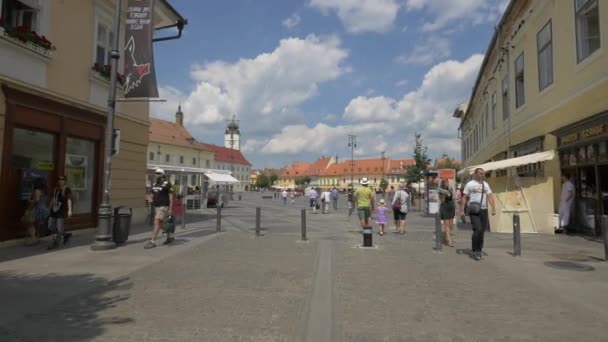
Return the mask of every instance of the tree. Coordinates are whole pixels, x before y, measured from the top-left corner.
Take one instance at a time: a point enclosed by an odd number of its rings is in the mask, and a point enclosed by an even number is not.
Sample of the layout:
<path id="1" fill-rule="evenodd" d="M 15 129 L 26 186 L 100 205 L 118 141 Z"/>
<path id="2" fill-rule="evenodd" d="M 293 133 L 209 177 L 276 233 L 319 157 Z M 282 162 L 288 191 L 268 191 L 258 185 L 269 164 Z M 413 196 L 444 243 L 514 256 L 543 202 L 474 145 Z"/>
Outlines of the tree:
<path id="1" fill-rule="evenodd" d="M 257 177 L 256 182 L 256 187 L 261 188 L 268 188 L 270 185 L 270 181 L 269 177 L 265 174 L 261 174 Z"/>
<path id="2" fill-rule="evenodd" d="M 388 188 L 388 181 L 384 178 L 382 178 L 380 182 L 380 183 L 379 187 L 382 188 L 383 192 L 386 192 L 387 186 Z"/>
<path id="3" fill-rule="evenodd" d="M 406 179 L 411 182 L 417 182 L 421 179 L 428 168 L 430 161 L 427 154 L 427 147 L 423 145 L 423 141 L 420 133 L 415 133 L 415 143 L 413 157 L 416 163 L 406 168 Z"/>
<path id="4" fill-rule="evenodd" d="M 270 186 L 272 186 L 276 183 L 278 179 L 278 175 L 277 175 L 273 173 L 269 177 Z"/>
<path id="5" fill-rule="evenodd" d="M 304 177 L 297 177 L 295 180 L 295 184 L 298 186 L 304 186 L 310 183 L 311 180 L 310 177 L 306 176 Z"/>

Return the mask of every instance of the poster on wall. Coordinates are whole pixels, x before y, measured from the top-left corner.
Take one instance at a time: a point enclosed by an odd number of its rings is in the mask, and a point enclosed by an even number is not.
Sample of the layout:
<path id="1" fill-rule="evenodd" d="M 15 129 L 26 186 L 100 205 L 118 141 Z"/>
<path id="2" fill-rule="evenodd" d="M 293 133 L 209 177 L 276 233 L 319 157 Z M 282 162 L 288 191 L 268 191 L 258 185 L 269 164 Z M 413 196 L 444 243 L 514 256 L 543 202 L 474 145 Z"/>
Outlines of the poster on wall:
<path id="1" fill-rule="evenodd" d="M 125 98 L 154 98 L 158 97 L 158 92 L 155 72 L 152 42 L 153 34 L 153 22 L 154 0 L 129 0 L 127 10 L 124 56 L 125 56 L 124 69 L 125 80 L 124 89 Z"/>
<path id="2" fill-rule="evenodd" d="M 87 177 L 88 157 L 86 156 L 70 154 L 66 154 L 66 175 L 67 183 L 73 191 L 83 191 L 87 190 Z"/>

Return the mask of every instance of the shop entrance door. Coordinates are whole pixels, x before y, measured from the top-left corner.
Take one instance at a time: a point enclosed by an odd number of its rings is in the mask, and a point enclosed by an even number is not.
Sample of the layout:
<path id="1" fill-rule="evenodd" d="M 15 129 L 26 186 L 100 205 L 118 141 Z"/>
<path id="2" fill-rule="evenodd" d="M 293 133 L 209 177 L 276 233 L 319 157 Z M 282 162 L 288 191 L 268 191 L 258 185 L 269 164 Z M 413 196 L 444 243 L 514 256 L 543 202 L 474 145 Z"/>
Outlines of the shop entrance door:
<path id="1" fill-rule="evenodd" d="M 3 233 L 13 238 L 24 234 L 26 227 L 22 227 L 20 220 L 28 204 L 29 199 L 34 186 L 41 184 L 48 195 L 56 176 L 57 154 L 57 135 L 33 129 L 16 127 L 12 133 L 12 148 L 10 164 L 7 170 L 2 197 L 6 210 L 4 214 L 4 219 L 7 226 Z"/>
<path id="2" fill-rule="evenodd" d="M 595 166 L 579 167 L 576 188 L 576 211 L 577 227 L 580 233 L 591 235 L 598 235 L 600 228 L 598 221 L 600 214 L 600 207 L 598 199 L 598 187 Z"/>

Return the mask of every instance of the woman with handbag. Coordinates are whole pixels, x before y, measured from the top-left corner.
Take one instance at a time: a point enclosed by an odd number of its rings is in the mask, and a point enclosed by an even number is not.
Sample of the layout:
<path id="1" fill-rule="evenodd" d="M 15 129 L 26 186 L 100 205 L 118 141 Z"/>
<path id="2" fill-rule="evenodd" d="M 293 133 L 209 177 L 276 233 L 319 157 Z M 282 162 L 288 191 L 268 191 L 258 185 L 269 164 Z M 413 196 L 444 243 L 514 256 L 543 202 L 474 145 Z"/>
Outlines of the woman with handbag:
<path id="1" fill-rule="evenodd" d="M 41 232 L 46 230 L 46 223 L 48 219 L 49 213 L 46 196 L 46 185 L 42 179 L 37 179 L 34 183 L 34 188 L 29 201 L 28 202 L 28 208 L 22 221 L 27 224 L 27 230 L 31 240 L 24 244 L 27 246 L 32 246 L 36 245 L 40 242 Z"/>
<path id="2" fill-rule="evenodd" d="M 472 241 L 472 258 L 476 260 L 483 260 L 483 253 L 484 235 L 489 226 L 488 209 L 488 202 L 492 209 L 492 215 L 495 216 L 495 204 L 491 188 L 488 183 L 483 180 L 485 173 L 481 167 L 474 170 L 473 179 L 466 184 L 463 192 L 465 196 L 464 201 L 465 207 L 468 207 L 468 211 L 473 230 Z"/>
<path id="3" fill-rule="evenodd" d="M 442 179 L 438 191 L 440 195 L 441 199 L 440 210 L 440 217 L 442 225 L 442 229 L 444 236 L 444 241 L 449 247 L 454 247 L 452 239 L 452 232 L 455 214 L 455 206 L 453 193 L 449 185 L 449 181 L 446 179 Z"/>

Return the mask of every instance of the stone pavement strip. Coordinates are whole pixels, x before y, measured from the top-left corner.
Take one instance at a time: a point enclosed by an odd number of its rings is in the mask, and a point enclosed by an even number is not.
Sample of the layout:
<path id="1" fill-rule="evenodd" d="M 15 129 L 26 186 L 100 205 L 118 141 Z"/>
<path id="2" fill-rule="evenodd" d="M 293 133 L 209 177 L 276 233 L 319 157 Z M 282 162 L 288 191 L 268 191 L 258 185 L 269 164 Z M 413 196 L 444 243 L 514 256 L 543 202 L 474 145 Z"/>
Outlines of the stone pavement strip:
<path id="1" fill-rule="evenodd" d="M 132 236 L 136 242 L 112 251 L 92 252 L 84 245 L 50 253 L 10 258 L 11 250 L 0 250 L 0 289 L 3 299 L 0 309 L 0 341 L 605 341 L 605 328 L 608 321 L 608 266 L 601 260 L 602 245 L 581 238 L 558 236 L 523 236 L 523 257 L 511 257 L 512 236 L 489 233 L 486 241 L 488 257 L 479 263 L 469 258 L 470 232 L 460 229 L 456 234 L 456 248 L 445 247 L 441 253 L 433 251 L 433 220 L 413 212 L 408 215 L 408 233 L 404 236 L 390 233 L 385 236 L 373 235 L 375 248 L 361 248 L 361 235 L 356 216 L 348 217 L 345 209 L 307 216 L 309 242 L 300 242 L 300 211 L 305 205 L 305 199 L 298 199 L 296 205 L 284 207 L 279 201 L 264 199 L 257 193 L 250 193 L 224 210 L 223 233 L 215 234 L 214 209 L 204 210 L 206 219 L 192 222 L 187 230 L 179 232 L 176 245 L 144 251 L 142 244 L 148 233 Z M 255 206 L 262 207 L 262 237 L 255 237 Z M 572 270 L 547 267 L 553 261 L 572 262 L 580 267 Z"/>

